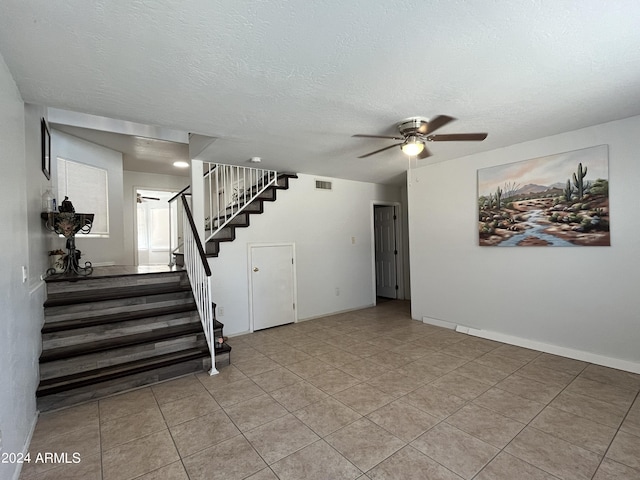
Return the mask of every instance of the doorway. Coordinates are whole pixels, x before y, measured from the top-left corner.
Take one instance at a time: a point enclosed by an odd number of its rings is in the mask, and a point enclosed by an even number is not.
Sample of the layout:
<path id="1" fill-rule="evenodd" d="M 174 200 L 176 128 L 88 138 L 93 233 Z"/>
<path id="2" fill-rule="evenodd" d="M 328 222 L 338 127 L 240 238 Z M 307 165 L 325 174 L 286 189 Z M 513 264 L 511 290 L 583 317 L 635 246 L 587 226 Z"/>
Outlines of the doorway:
<path id="1" fill-rule="evenodd" d="M 294 244 L 255 244 L 249 246 L 250 311 L 251 323 L 251 330 L 255 331 L 296 322 L 296 290 Z"/>
<path id="2" fill-rule="evenodd" d="M 170 208 L 168 200 L 174 196 L 175 192 L 153 190 L 147 189 L 136 189 L 136 209 L 137 265 L 167 265 L 169 261 L 170 237 Z"/>
<path id="3" fill-rule="evenodd" d="M 374 205 L 374 265 L 376 286 L 375 291 L 377 297 L 388 299 L 395 299 L 399 298 L 399 265 L 400 267 L 399 254 L 400 246 L 398 240 L 398 207 L 395 205 Z"/>

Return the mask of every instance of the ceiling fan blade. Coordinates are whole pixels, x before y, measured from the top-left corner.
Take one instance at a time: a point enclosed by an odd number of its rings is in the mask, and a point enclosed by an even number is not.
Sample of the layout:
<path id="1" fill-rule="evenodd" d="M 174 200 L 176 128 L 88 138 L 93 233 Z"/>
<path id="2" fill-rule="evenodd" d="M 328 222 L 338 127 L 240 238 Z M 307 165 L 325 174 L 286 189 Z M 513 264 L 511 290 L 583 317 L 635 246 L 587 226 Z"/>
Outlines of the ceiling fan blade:
<path id="1" fill-rule="evenodd" d="M 154 200 L 159 201 L 160 199 L 160 198 L 144 196 L 139 197 L 143 199 Z"/>
<path id="2" fill-rule="evenodd" d="M 354 134 L 356 135 L 352 135 L 352 137 L 375 138 L 389 139 L 396 140 L 404 140 L 404 138 L 403 137 L 385 136 L 376 135 L 358 134 Z"/>
<path id="3" fill-rule="evenodd" d="M 453 121 L 457 119 L 445 115 L 441 115 L 436 117 L 431 120 L 425 125 L 423 124 L 418 130 L 421 134 L 427 135 L 432 133 L 436 130 Z"/>
<path id="4" fill-rule="evenodd" d="M 464 133 L 462 134 L 447 134 L 435 135 L 428 137 L 428 141 L 481 141 L 485 139 L 488 135 L 487 133 Z"/>
<path id="5" fill-rule="evenodd" d="M 402 145 L 403 141 L 402 143 L 399 143 L 391 145 L 375 151 L 369 153 L 358 157 L 356 158 L 365 158 L 384 151 L 392 148 L 395 147 Z"/>
<path id="6" fill-rule="evenodd" d="M 431 153 L 425 145 L 425 146 L 421 153 L 416 156 L 417 159 L 423 159 L 428 157 L 432 155 Z"/>

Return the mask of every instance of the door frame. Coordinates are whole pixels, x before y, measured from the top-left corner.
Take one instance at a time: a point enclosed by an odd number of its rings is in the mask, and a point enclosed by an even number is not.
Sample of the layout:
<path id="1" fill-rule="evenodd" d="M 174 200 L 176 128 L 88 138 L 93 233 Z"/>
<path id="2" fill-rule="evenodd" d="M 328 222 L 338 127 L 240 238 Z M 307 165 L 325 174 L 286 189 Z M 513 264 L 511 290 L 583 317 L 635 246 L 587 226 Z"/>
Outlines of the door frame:
<path id="1" fill-rule="evenodd" d="M 294 314 L 294 323 L 298 323 L 298 311 L 297 288 L 297 267 L 296 246 L 295 242 L 255 242 L 247 244 L 247 269 L 248 291 L 249 328 L 249 332 L 254 332 L 253 290 L 253 285 L 251 272 L 252 270 L 252 248 L 283 246 L 290 246 L 292 249 L 293 262 L 292 277 L 293 284 Z"/>
<path id="2" fill-rule="evenodd" d="M 137 197 L 138 190 L 142 190 L 163 192 L 176 193 L 179 191 L 174 188 L 148 187 L 135 185 L 132 187 L 133 215 L 132 231 L 133 241 L 133 255 L 134 265 L 139 266 L 138 243 L 138 226 Z M 167 265 L 169 262 L 169 258 L 167 258 Z"/>
<path id="3" fill-rule="evenodd" d="M 377 284 L 375 258 L 375 206 L 393 206 L 396 218 L 395 225 L 395 232 L 396 248 L 398 252 L 396 259 L 396 279 L 398 287 L 396 299 L 401 300 L 405 298 L 404 273 L 404 255 L 402 231 L 402 204 L 398 202 L 377 201 L 375 200 L 371 202 L 370 212 L 371 232 L 371 262 L 372 280 L 373 306 L 377 305 Z"/>

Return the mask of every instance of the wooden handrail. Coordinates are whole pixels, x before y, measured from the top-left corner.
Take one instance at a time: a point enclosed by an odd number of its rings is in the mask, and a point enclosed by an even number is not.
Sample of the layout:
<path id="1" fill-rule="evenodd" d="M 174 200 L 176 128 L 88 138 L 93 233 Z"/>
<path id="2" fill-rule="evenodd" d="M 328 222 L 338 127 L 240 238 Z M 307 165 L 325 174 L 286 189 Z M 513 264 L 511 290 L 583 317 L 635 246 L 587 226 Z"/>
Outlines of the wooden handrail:
<path id="1" fill-rule="evenodd" d="M 172 202 L 181 195 L 188 190 L 191 186 L 192 185 L 188 185 L 168 200 L 168 204 Z M 205 179 L 207 176 L 211 174 L 211 172 L 217 168 L 217 164 L 212 168 L 211 168 L 206 172 L 204 174 Z M 191 195 L 190 193 L 186 195 Z"/>
<path id="2" fill-rule="evenodd" d="M 211 272 L 206 256 L 205 252 L 196 228 L 194 220 L 184 193 L 182 196 L 183 206 L 190 226 L 194 237 L 199 254 L 201 260 L 207 277 L 211 277 Z"/>
<path id="3" fill-rule="evenodd" d="M 185 192 L 192 186 L 188 185 L 185 187 L 180 191 L 168 200 L 168 203 L 171 203 Z"/>
<path id="4" fill-rule="evenodd" d="M 218 166 L 218 164 L 213 164 L 213 167 L 209 168 L 210 169 L 206 171 L 203 176 L 205 178 L 211 174 Z M 211 165 L 210 163 L 209 165 Z"/>

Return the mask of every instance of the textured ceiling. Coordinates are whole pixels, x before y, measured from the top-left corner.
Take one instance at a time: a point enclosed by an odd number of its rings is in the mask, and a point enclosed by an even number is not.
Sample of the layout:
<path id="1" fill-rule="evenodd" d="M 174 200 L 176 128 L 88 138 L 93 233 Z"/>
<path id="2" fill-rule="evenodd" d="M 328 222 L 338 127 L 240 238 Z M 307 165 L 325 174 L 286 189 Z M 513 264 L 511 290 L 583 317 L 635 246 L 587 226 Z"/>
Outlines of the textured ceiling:
<path id="1" fill-rule="evenodd" d="M 189 145 L 180 143 L 104 131 L 59 124 L 53 124 L 53 128 L 63 132 L 123 153 L 123 170 L 142 172 L 151 172 L 160 174 L 186 176 L 190 175 L 189 169 L 181 169 L 173 166 L 174 161 L 189 161 Z"/>
<path id="2" fill-rule="evenodd" d="M 431 143 L 432 157 L 419 161 L 420 166 L 603 122 L 640 114 L 640 1 L 452 0 L 255 1 L 241 0 L 65 0 L 0 0 L 0 50 L 26 102 L 177 129 L 218 138 L 199 158 L 242 165 L 252 156 L 262 156 L 264 167 L 367 181 L 386 182 L 399 179 L 410 163 L 397 148 L 362 160 L 355 157 L 389 144 L 384 140 L 350 138 L 353 133 L 392 134 L 395 122 L 412 115 L 431 117 L 443 113 L 460 119 L 438 133 L 488 131 L 490 136 L 482 143 Z"/>

